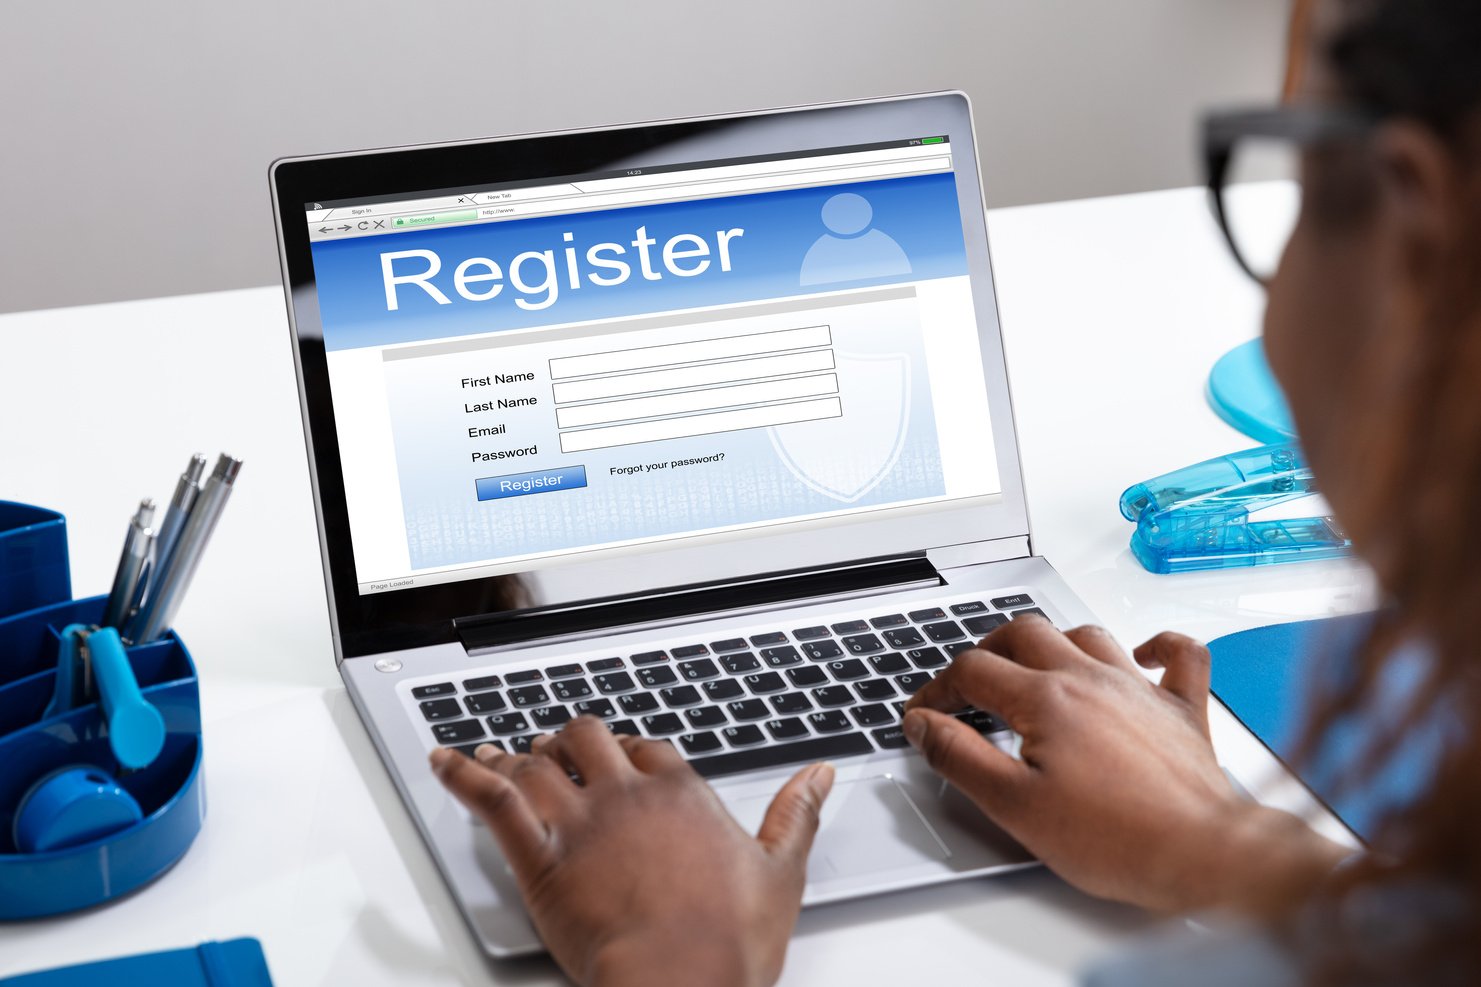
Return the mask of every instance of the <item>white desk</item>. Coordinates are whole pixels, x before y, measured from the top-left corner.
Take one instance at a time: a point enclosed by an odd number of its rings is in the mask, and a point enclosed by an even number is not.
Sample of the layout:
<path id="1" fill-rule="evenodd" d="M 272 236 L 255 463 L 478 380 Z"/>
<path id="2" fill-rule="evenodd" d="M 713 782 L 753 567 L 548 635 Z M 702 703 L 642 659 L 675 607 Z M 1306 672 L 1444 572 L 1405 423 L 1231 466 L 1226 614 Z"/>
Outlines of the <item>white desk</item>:
<path id="1" fill-rule="evenodd" d="M 251 934 L 262 940 L 278 985 L 556 983 L 556 970 L 546 959 L 487 965 L 476 949 L 344 693 L 334 669 L 283 301 L 279 288 L 259 289 L 0 316 L 0 497 L 57 508 L 68 515 L 76 595 L 107 592 L 128 515 L 141 495 L 164 499 L 189 452 L 227 450 L 247 461 L 233 499 L 178 622 L 201 673 L 209 819 L 195 846 L 175 870 L 133 897 L 80 916 L 0 927 L 0 974 Z M 1198 189 L 1004 210 L 989 217 L 1035 544 L 1125 644 L 1133 644 L 1168 626 L 1206 639 L 1246 627 L 1355 609 L 1367 600 L 1366 578 L 1356 565 L 1340 562 L 1166 577 L 1149 576 L 1130 557 L 1116 499 L 1125 485 L 1167 470 L 1254 444 L 1221 423 L 1202 403 L 1203 376 L 1219 354 L 1257 333 L 1262 298 L 1229 261 Z M 822 908 L 803 915 L 788 961 L 784 984 L 920 982 L 951 975 L 1016 984 L 1064 984 L 1088 961 L 1130 941 L 1149 919 L 1081 896 L 1043 871 Z M 1220 749 L 1241 779 L 1259 778 L 1271 761 L 1226 731 Z"/>

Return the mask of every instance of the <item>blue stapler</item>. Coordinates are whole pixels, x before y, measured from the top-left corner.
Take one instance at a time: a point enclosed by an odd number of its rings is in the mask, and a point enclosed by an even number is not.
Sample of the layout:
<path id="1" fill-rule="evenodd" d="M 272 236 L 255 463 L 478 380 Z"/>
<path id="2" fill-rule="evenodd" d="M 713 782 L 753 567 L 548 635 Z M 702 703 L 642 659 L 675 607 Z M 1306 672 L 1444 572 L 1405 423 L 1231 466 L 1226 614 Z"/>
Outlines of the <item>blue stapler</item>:
<path id="1" fill-rule="evenodd" d="M 110 747 L 122 766 L 129 769 L 144 768 L 157 757 L 163 748 L 166 730 L 162 715 L 142 695 L 117 631 L 112 628 L 94 628 L 74 623 L 63 630 L 54 693 L 44 717 L 56 716 L 93 701 L 99 702 L 107 724 Z"/>
<path id="2" fill-rule="evenodd" d="M 1312 475 L 1298 445 L 1287 441 L 1216 458 L 1136 484 L 1122 494 L 1119 506 L 1124 517 L 1138 526 L 1131 539 L 1132 552 L 1146 569 L 1159 574 L 1341 557 L 1350 554 L 1351 542 L 1331 516 L 1264 519 L 1258 516 L 1316 493 Z"/>

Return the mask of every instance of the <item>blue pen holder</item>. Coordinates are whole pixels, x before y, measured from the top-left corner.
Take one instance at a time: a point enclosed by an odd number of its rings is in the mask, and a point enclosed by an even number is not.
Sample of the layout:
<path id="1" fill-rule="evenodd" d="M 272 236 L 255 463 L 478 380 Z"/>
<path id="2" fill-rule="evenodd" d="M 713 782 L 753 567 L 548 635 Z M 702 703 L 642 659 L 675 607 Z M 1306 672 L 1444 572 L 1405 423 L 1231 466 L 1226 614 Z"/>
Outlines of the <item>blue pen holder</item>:
<path id="1" fill-rule="evenodd" d="M 40 520 L 31 527 L 54 521 L 60 537 L 41 542 L 42 552 L 28 556 L 25 571 L 0 571 L 0 695 L 0 920 L 28 919 L 91 907 L 136 890 L 163 873 L 184 855 L 200 830 L 205 810 L 198 683 L 190 654 L 173 631 L 159 641 L 127 649 L 127 658 L 144 698 L 160 710 L 167 732 L 162 753 L 145 767 L 130 772 L 117 762 L 110 746 L 106 721 L 97 701 L 47 718 L 45 714 L 54 690 L 62 628 L 74 623 L 95 624 L 102 616 L 106 597 L 71 600 L 62 516 L 30 508 Z M 16 839 L 16 810 L 38 782 L 61 769 L 81 765 L 102 768 L 138 805 L 140 820 L 100 838 L 43 852 L 22 853 Z M 30 609 L 5 610 L 9 600 L 32 600 Z M 15 532 L 1 529 L 0 546 Z M 6 518 L 7 504 L 0 506 L 0 529 Z M 0 563 L 13 558 L 0 547 Z M 38 580 L 28 585 L 26 571 Z"/>

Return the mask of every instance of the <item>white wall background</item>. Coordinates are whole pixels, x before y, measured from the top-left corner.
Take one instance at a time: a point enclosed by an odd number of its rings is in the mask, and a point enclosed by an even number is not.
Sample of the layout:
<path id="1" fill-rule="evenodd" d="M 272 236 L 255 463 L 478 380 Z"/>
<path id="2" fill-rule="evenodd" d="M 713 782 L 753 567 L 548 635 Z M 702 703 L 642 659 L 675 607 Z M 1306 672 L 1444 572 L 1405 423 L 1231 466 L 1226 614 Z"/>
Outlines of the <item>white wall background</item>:
<path id="1" fill-rule="evenodd" d="M 274 283 L 279 279 L 265 172 L 271 159 L 284 155 L 585 126 L 913 91 L 962 88 L 973 98 L 989 206 L 1186 185 L 1199 180 L 1193 128 L 1204 105 L 1274 98 L 1280 78 L 1286 0 L 606 0 L 395 2 L 391 0 L 56 0 L 6 5 L 0 40 L 0 312 Z"/>

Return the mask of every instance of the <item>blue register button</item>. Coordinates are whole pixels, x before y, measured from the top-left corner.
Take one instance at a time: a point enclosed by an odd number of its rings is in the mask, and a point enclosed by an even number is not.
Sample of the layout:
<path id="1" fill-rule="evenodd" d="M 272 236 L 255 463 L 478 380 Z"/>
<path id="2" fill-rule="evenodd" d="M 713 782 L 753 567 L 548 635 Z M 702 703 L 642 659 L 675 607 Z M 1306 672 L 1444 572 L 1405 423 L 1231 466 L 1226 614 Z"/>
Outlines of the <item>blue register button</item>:
<path id="1" fill-rule="evenodd" d="M 574 466 L 562 469 L 537 471 L 493 477 L 480 478 L 475 481 L 478 501 L 486 501 L 566 489 L 582 488 L 587 486 L 585 466 Z"/>

